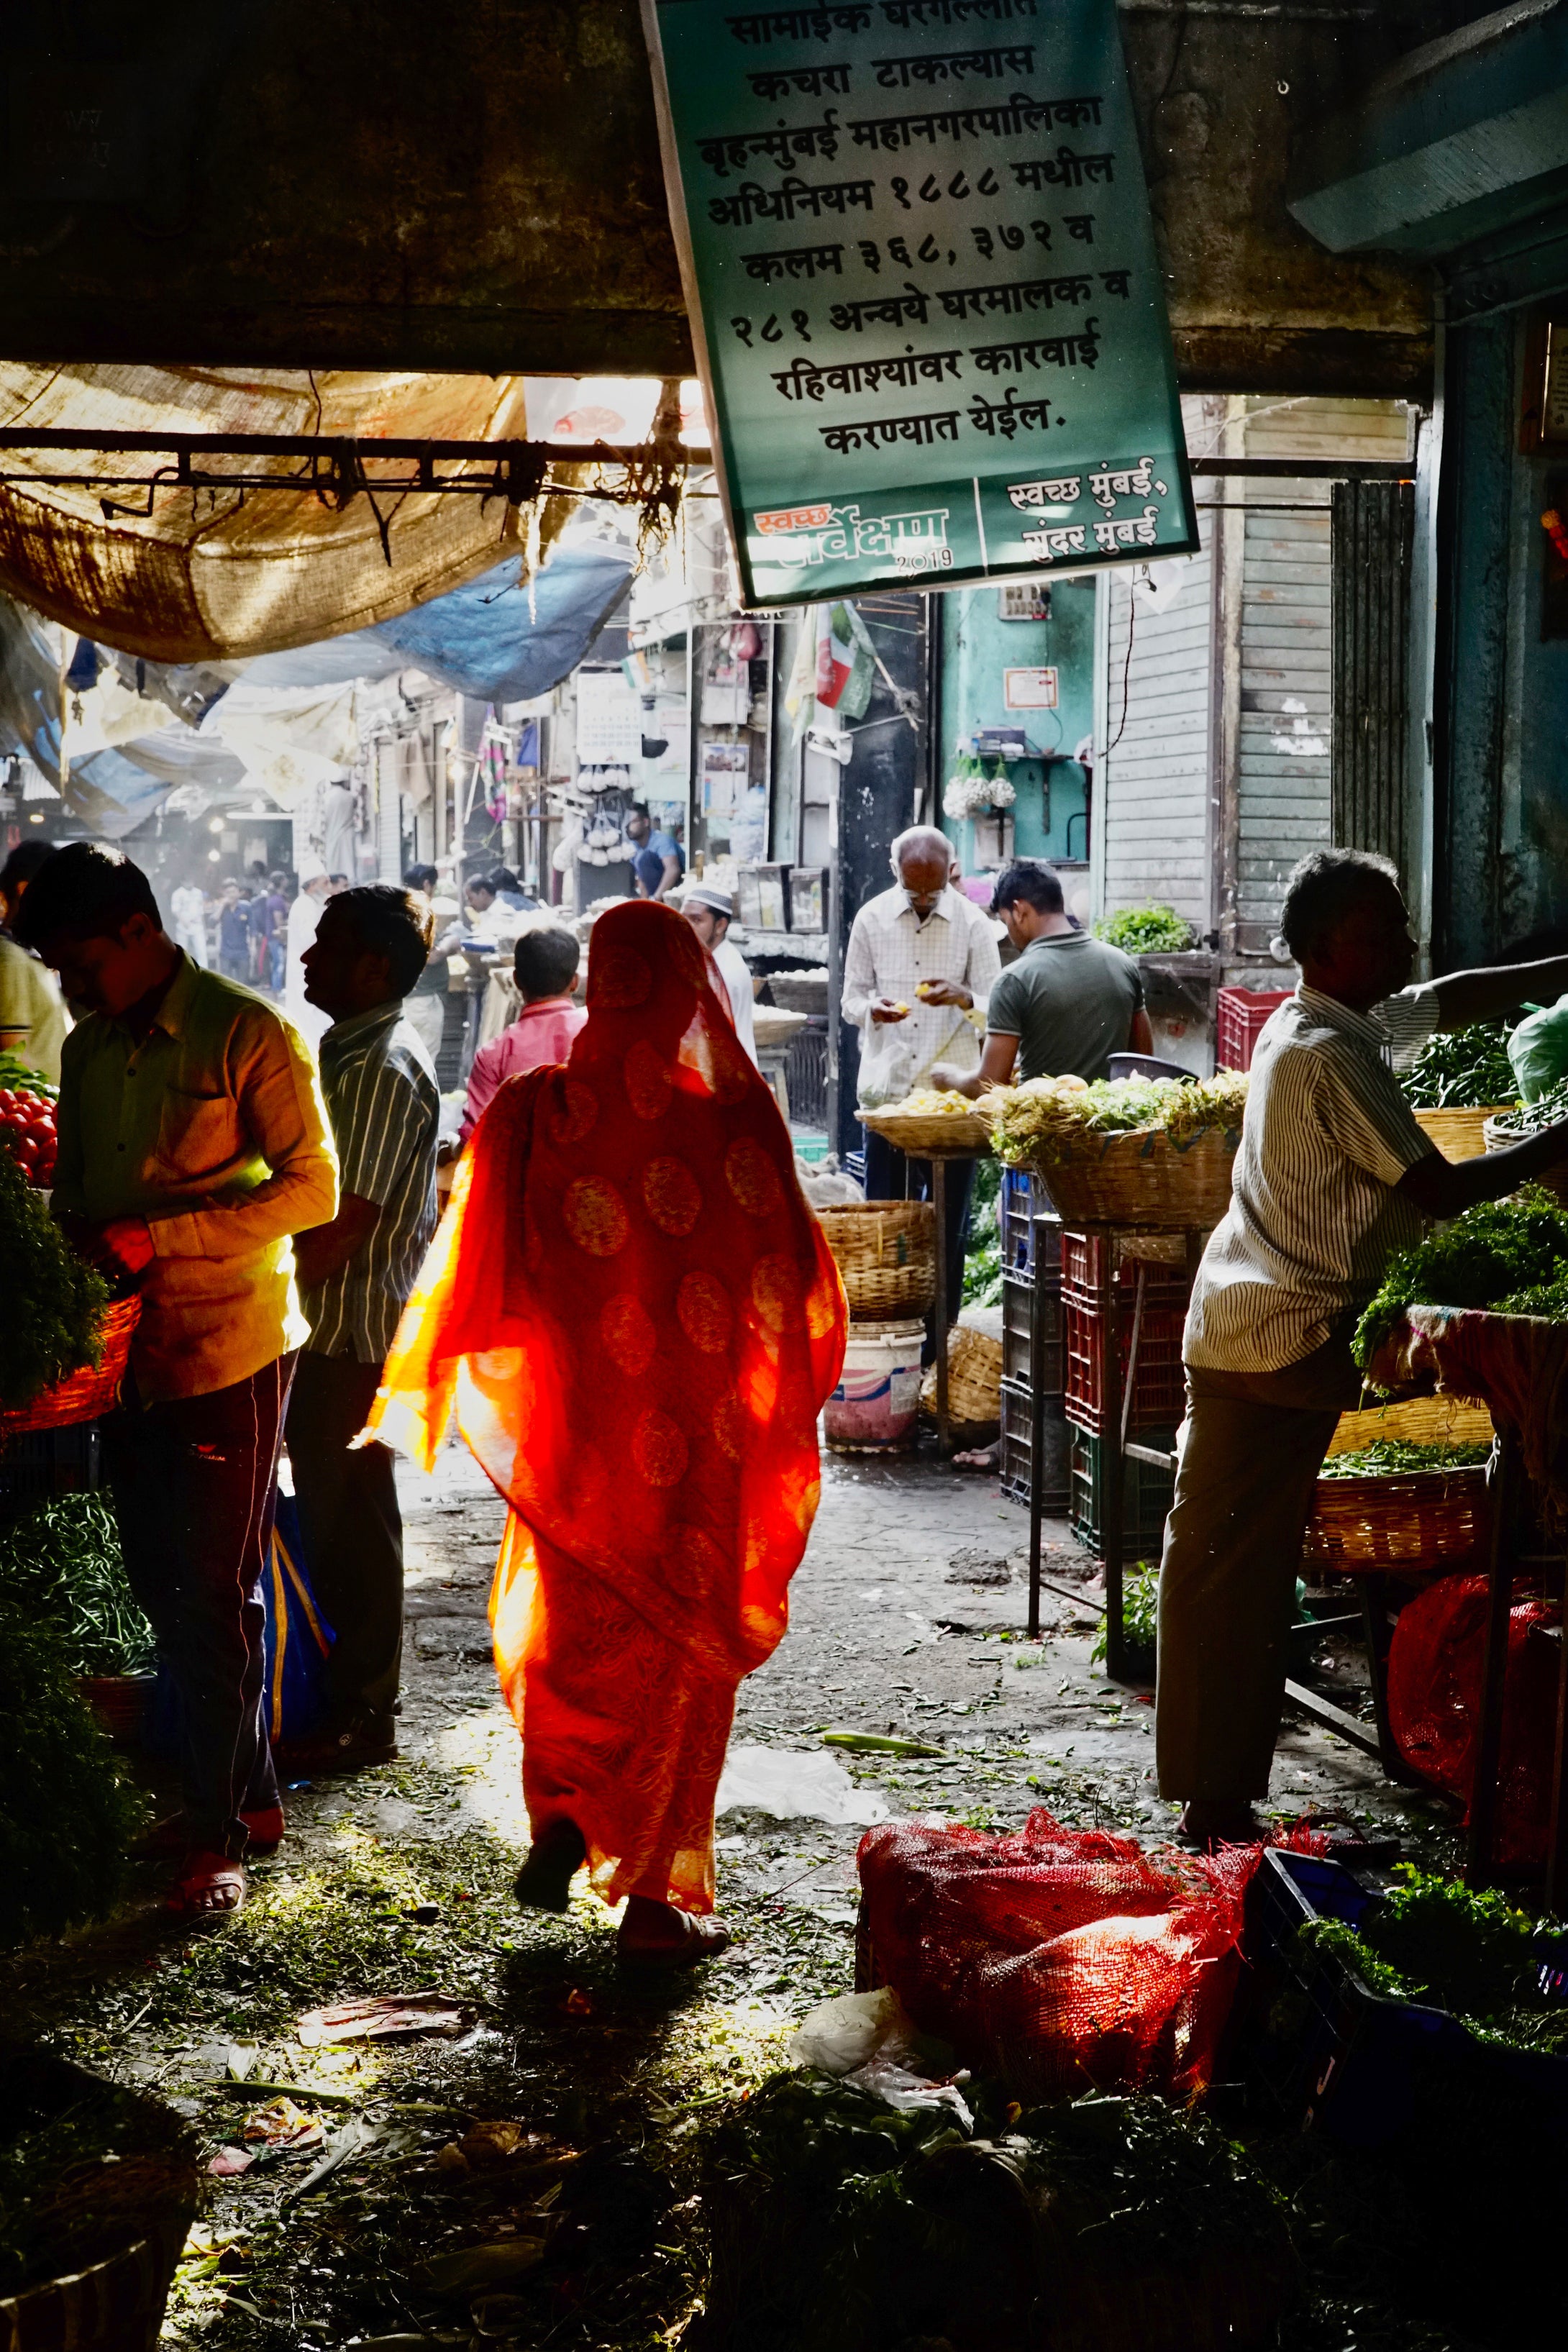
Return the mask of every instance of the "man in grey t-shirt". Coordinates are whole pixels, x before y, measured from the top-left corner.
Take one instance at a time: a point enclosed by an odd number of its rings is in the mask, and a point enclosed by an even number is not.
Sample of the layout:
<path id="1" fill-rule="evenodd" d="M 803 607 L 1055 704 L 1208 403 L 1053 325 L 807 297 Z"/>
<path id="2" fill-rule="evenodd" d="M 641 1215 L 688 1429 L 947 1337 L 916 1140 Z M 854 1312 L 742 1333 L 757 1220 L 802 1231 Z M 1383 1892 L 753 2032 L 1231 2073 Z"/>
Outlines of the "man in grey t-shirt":
<path id="1" fill-rule="evenodd" d="M 988 1087 L 1041 1076 L 1074 1075 L 1091 1080 L 1107 1076 L 1110 1055 L 1124 1051 L 1152 1053 L 1152 1041 L 1141 976 L 1133 959 L 1074 927 L 1066 914 L 1060 881 L 1049 866 L 1023 860 L 1005 870 L 996 885 L 993 904 L 1019 954 L 989 992 L 984 1054 L 979 1069 L 967 1075 L 939 1066 L 927 1081 L 977 1096 Z"/>

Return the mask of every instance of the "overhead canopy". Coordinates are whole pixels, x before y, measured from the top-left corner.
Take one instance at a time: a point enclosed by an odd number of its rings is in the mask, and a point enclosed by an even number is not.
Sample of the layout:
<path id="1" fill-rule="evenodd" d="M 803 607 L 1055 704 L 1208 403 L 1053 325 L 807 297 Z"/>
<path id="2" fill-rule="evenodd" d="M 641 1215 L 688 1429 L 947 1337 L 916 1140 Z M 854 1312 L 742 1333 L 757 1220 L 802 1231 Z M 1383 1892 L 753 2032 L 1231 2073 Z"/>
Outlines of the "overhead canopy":
<path id="1" fill-rule="evenodd" d="M 345 509 L 297 488 L 213 494 L 171 488 L 152 494 L 149 511 L 106 510 L 97 488 L 0 485 L 0 587 L 79 635 L 162 664 L 189 664 L 250 656 L 376 625 L 467 582 L 519 544 L 522 524 L 505 499 L 419 492 L 379 499 L 358 495 Z M 472 440 L 527 436 L 521 378 L 266 371 L 31 366 L 0 362 L 0 425 L 66 431 L 183 431 Z M 540 542 L 547 547 L 573 510 L 569 499 L 543 502 Z"/>

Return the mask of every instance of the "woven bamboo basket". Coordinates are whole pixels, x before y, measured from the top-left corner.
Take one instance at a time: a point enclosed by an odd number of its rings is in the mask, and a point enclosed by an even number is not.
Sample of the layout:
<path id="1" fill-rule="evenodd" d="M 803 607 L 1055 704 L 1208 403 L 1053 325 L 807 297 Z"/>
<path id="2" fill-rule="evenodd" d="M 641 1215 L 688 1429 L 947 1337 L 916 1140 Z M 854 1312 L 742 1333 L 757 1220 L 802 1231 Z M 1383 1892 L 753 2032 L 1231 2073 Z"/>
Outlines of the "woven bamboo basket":
<path id="1" fill-rule="evenodd" d="M 1318 1481 L 1302 1557 L 1331 1570 L 1373 1569 L 1398 1563 L 1428 1564 L 1468 1557 L 1479 1549 L 1488 1529 L 1485 1466 L 1479 1465 L 1454 1469 Z M 1489 1444 L 1494 1431 L 1487 1410 L 1440 1395 L 1342 1415 L 1328 1451 L 1331 1456 L 1391 1439 L 1420 1444 Z"/>
<path id="2" fill-rule="evenodd" d="M 948 1416 L 952 1423 L 973 1427 L 998 1425 L 1001 1418 L 1001 1382 L 1004 1362 L 1003 1343 L 982 1332 L 960 1324 L 951 1330 L 949 1339 Z M 936 1412 L 936 1373 L 934 1364 L 924 1373 L 921 1392 L 921 1409 L 930 1416 Z"/>
<path id="3" fill-rule="evenodd" d="M 128 1360 L 132 1337 L 141 1311 L 141 1300 L 134 1297 L 109 1305 L 100 1325 L 101 1358 L 99 1367 L 85 1366 L 49 1387 L 28 1406 L 0 1411 L 0 1443 L 9 1434 L 60 1427 L 94 1420 L 113 1408 Z"/>
<path id="4" fill-rule="evenodd" d="M 816 1213 L 843 1281 L 850 1315 L 858 1320 L 895 1320 L 922 1318 L 935 1302 L 935 1210 L 931 1202 L 885 1202 L 824 1208 Z"/>
<path id="5" fill-rule="evenodd" d="M 1568 1161 L 1563 1161 L 1542 1171 L 1532 1181 L 1539 1183 L 1568 1207 Z M 1507 1147 L 1519 1139 L 1500 1131 L 1499 1119 L 1504 1114 L 1491 1114 L 1487 1117 L 1483 1129 L 1485 1149 L 1488 1152 Z"/>
<path id="6" fill-rule="evenodd" d="M 1488 1147 L 1485 1133 L 1486 1123 L 1507 1108 L 1507 1105 L 1484 1108 L 1415 1109 L 1415 1120 L 1447 1159 L 1455 1162 L 1483 1155 Z"/>
<path id="7" fill-rule="evenodd" d="M 1068 1158 L 1036 1169 L 1066 1227 L 1117 1223 L 1169 1230 L 1212 1229 L 1225 1214 L 1230 1201 L 1233 1164 L 1241 1131 L 1205 1129 L 1185 1146 L 1178 1146 L 1158 1129 L 1101 1135 L 1088 1132 Z"/>
<path id="8" fill-rule="evenodd" d="M 935 1151 L 944 1156 L 986 1155 L 992 1150 L 991 1122 L 982 1114 L 904 1114 L 892 1110 L 870 1110 L 860 1113 L 862 1124 L 879 1133 L 895 1148 L 915 1158 Z"/>

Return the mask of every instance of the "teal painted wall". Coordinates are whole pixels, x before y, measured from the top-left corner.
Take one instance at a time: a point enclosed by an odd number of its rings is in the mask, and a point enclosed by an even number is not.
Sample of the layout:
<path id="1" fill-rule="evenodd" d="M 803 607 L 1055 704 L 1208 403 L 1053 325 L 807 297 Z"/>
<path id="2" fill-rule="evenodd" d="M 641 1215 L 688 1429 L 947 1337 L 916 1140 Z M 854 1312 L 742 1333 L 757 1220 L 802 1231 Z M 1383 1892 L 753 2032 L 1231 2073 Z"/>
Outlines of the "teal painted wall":
<path id="1" fill-rule="evenodd" d="M 995 586 L 948 591 L 942 598 L 942 734 L 938 803 L 960 738 L 967 740 L 981 727 L 1019 726 L 1046 752 L 1064 752 L 1066 759 L 1014 762 L 1007 770 L 1018 793 L 1014 814 L 1016 855 L 1037 857 L 1087 857 L 1084 771 L 1069 755 L 1092 729 L 1095 583 L 1088 579 L 1051 582 L 1051 617 L 1044 622 L 1000 620 L 1000 593 Z M 1053 666 L 1058 669 L 1058 705 L 1055 710 L 1012 711 L 1005 704 L 1004 671 L 1009 667 Z M 958 848 L 965 871 L 976 869 L 972 824 L 943 817 L 940 821 Z M 1042 784 L 1048 780 L 1048 821 Z"/>

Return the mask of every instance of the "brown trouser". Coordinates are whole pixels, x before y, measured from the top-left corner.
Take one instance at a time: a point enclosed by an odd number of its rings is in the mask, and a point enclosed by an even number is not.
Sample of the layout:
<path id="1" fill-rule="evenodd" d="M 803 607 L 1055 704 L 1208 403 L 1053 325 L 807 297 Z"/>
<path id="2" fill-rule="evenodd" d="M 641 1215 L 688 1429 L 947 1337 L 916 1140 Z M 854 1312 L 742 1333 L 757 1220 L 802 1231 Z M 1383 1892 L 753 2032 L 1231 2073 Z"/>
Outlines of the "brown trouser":
<path id="1" fill-rule="evenodd" d="M 1159 1790 L 1165 1798 L 1240 1806 L 1266 1796 L 1283 1701 L 1288 1641 L 1302 1543 L 1318 1474 L 1341 1412 L 1355 1403 L 1361 1383 L 1342 1329 L 1302 1361 L 1281 1370 L 1252 1376 L 1187 1367 L 1187 1417 L 1178 1438 L 1179 1465 L 1164 1542 L 1159 1593 L 1156 1744 Z"/>

